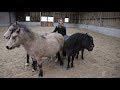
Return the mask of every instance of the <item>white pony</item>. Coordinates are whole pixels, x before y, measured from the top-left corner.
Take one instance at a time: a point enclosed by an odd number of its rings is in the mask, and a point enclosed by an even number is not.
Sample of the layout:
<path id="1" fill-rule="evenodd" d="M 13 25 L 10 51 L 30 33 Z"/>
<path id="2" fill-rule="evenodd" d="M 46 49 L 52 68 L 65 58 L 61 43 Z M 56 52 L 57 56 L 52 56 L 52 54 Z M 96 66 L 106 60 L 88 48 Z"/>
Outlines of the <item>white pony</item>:
<path id="1" fill-rule="evenodd" d="M 16 27 L 18 28 L 14 28 L 16 29 L 14 30 L 9 38 L 10 38 L 6 46 L 6 48 L 10 50 L 15 48 L 16 47 L 20 47 L 18 46 L 22 45 L 28 54 L 33 58 L 34 58 L 35 61 L 36 59 L 40 70 L 39 75 L 39 76 L 43 76 L 43 72 L 42 65 L 43 60 L 42 57 L 50 57 L 56 54 L 57 53 L 59 54 L 58 59 L 59 57 L 61 64 L 60 62 L 61 66 L 63 63 L 60 57 L 63 49 L 64 42 L 64 38 L 61 34 L 57 33 L 52 33 L 47 36 L 43 36 L 32 31 L 28 29 L 22 28 Z M 57 35 L 57 39 L 56 37 Z"/>

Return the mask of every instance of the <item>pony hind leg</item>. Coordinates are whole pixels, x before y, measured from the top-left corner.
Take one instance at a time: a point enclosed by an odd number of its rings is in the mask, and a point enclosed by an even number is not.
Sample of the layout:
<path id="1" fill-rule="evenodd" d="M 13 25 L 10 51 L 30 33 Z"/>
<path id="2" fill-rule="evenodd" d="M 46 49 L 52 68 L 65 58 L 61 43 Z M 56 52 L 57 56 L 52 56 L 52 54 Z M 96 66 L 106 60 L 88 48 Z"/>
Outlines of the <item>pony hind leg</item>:
<path id="1" fill-rule="evenodd" d="M 66 56 L 66 52 L 64 51 L 63 50 L 62 54 L 65 58 Z"/>
<path id="2" fill-rule="evenodd" d="M 39 72 L 39 76 L 43 77 L 43 73 L 42 64 L 43 63 L 39 64 L 38 65 L 40 71 Z"/>
<path id="3" fill-rule="evenodd" d="M 36 58 L 38 64 L 39 70 L 39 74 L 38 75 L 39 77 L 43 77 L 43 70 L 42 65 L 43 61 L 42 58 Z"/>
<path id="4" fill-rule="evenodd" d="M 60 60 L 60 65 L 63 65 L 63 62 L 61 58 L 60 52 L 57 53 L 58 59 L 59 62 Z"/>
<path id="5" fill-rule="evenodd" d="M 37 60 L 33 58 L 32 59 L 33 63 L 32 61 L 32 67 L 33 67 L 32 71 L 36 71 L 37 69 Z"/>
<path id="6" fill-rule="evenodd" d="M 71 67 L 74 67 L 73 63 L 75 55 L 73 55 L 72 58 Z"/>
<path id="7" fill-rule="evenodd" d="M 35 60 L 33 60 L 32 66 L 34 70 L 37 70 L 37 61 Z"/>
<path id="8" fill-rule="evenodd" d="M 70 56 L 68 56 L 68 60 L 67 69 L 68 70 L 70 66 L 69 67 L 70 60 Z"/>
<path id="9" fill-rule="evenodd" d="M 40 70 L 39 75 L 40 76 L 42 77 L 43 75 L 42 63 L 40 64 L 38 64 Z"/>
<path id="10" fill-rule="evenodd" d="M 76 55 L 76 59 L 78 59 L 79 52 L 77 52 Z"/>

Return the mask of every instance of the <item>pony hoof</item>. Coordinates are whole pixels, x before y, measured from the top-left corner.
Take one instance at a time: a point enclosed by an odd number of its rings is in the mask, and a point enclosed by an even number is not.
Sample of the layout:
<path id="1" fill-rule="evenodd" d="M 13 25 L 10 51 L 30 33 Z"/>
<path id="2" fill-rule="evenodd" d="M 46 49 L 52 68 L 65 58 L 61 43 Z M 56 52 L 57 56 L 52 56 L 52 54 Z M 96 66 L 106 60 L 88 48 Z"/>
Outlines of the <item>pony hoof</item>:
<path id="1" fill-rule="evenodd" d="M 32 69 L 32 73 L 33 72 L 36 70 Z"/>
<path id="2" fill-rule="evenodd" d="M 63 66 L 63 62 L 60 62 L 60 65 Z"/>
<path id="3" fill-rule="evenodd" d="M 39 73 L 39 77 L 43 77 L 43 73 Z"/>
<path id="4" fill-rule="evenodd" d="M 43 75 L 39 74 L 39 77 L 43 77 Z"/>
<path id="5" fill-rule="evenodd" d="M 40 70 L 39 75 L 39 77 L 43 77 L 43 70 Z"/>
<path id="6" fill-rule="evenodd" d="M 78 59 L 78 57 L 75 58 Z"/>
<path id="7" fill-rule="evenodd" d="M 75 66 L 71 65 L 71 69 L 72 68 Z"/>
<path id="8" fill-rule="evenodd" d="M 36 71 L 37 69 L 37 67 L 33 69 Z"/>
<path id="9" fill-rule="evenodd" d="M 69 70 L 69 67 L 67 67 L 66 70 Z"/>
<path id="10" fill-rule="evenodd" d="M 59 61 L 56 59 L 55 62 L 56 63 Z"/>
<path id="11" fill-rule="evenodd" d="M 85 60 L 83 59 L 85 58 L 81 57 L 82 60 Z"/>
<path id="12" fill-rule="evenodd" d="M 54 58 L 50 58 L 50 61 L 54 60 L 52 59 Z"/>
<path id="13" fill-rule="evenodd" d="M 25 66 L 29 66 L 28 62 L 27 64 L 26 62 Z"/>

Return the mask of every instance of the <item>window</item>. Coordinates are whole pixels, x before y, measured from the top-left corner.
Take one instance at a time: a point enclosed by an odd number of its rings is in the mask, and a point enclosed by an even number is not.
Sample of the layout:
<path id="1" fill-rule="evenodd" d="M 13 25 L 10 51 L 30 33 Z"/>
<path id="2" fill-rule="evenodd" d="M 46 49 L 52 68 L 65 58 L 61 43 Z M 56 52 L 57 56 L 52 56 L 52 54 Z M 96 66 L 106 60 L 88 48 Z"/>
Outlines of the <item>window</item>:
<path id="1" fill-rule="evenodd" d="M 47 17 L 46 16 L 42 16 L 41 19 L 41 21 L 47 21 Z"/>
<path id="2" fill-rule="evenodd" d="M 55 21 L 54 20 L 54 18 L 50 16 L 49 17 L 45 16 L 41 16 L 41 21 L 43 21 L 48 22 L 46 21 L 51 22 Z"/>
<path id="3" fill-rule="evenodd" d="M 65 21 L 63 22 L 69 22 L 69 18 L 65 18 Z"/>
<path id="4" fill-rule="evenodd" d="M 53 22 L 53 17 L 48 17 L 48 22 Z"/>
<path id="5" fill-rule="evenodd" d="M 26 21 L 30 21 L 30 16 L 26 16 Z"/>

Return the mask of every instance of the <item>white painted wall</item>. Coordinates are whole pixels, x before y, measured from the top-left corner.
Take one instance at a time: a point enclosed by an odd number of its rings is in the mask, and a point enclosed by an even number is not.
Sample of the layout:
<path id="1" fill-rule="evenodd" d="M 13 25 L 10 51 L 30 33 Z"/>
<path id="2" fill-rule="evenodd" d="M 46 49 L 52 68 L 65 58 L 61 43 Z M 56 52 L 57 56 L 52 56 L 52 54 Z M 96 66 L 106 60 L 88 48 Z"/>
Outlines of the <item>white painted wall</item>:
<path id="1" fill-rule="evenodd" d="M 9 17 L 9 12 L 0 12 L 0 26 L 8 26 L 10 22 Z"/>
<path id="2" fill-rule="evenodd" d="M 10 20 L 9 15 L 10 13 L 11 21 L 11 22 L 15 22 L 16 20 L 14 13 L 12 12 L 8 13 L 10 12 L 0 12 L 0 26 L 9 26 L 10 24 Z"/>
<path id="3" fill-rule="evenodd" d="M 28 26 L 41 26 L 41 23 L 39 22 L 20 22 Z"/>
<path id="4" fill-rule="evenodd" d="M 89 25 L 78 24 L 78 28 L 80 28 L 81 30 L 81 28 L 90 30 L 91 31 L 97 32 L 100 33 L 111 36 L 120 38 L 120 29 L 110 28 L 105 27 L 101 27 L 97 26 Z"/>

